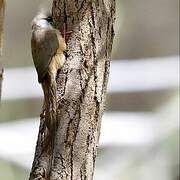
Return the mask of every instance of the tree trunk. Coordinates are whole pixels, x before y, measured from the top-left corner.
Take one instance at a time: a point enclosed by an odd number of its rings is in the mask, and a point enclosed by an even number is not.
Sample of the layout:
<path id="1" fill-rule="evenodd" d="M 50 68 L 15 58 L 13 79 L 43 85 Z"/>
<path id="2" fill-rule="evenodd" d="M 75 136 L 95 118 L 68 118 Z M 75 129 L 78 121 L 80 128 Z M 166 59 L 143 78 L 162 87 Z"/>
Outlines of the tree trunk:
<path id="1" fill-rule="evenodd" d="M 65 65 L 59 72 L 57 79 L 57 93 L 58 105 L 57 118 L 58 122 L 54 139 L 54 149 L 52 162 L 49 163 L 50 155 L 43 150 L 44 130 L 44 120 L 42 116 L 41 118 L 39 133 L 33 165 L 30 177 L 31 180 L 37 179 L 64 180 L 92 180 L 94 169 L 96 156 L 97 146 L 100 134 L 101 120 L 105 104 L 106 94 L 106 90 L 109 72 L 110 60 L 114 32 L 113 28 L 115 9 L 115 0 L 98 0 L 94 1 L 90 0 L 54 0 L 52 12 L 55 22 L 56 28 L 61 29 L 65 25 L 67 31 L 72 31 L 67 42 L 67 57 Z M 47 174 L 49 168 L 50 173 Z"/>

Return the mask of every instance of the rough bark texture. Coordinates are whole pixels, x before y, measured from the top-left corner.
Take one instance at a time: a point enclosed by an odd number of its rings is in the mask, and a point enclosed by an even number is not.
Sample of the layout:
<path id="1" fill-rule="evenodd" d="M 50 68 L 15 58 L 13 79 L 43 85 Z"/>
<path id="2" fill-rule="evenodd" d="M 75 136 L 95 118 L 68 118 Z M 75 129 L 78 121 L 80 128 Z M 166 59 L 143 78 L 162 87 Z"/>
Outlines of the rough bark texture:
<path id="1" fill-rule="evenodd" d="M 98 141 L 99 139 L 101 123 L 101 119 L 104 108 L 106 96 L 106 90 L 109 72 L 110 58 L 114 33 L 113 27 L 115 10 L 115 0 L 53 0 L 53 16 L 57 28 L 61 30 L 65 22 L 66 27 L 66 31 L 72 31 L 72 32 L 67 41 L 68 49 L 66 62 L 64 66 L 59 72 L 57 79 L 57 91 L 58 107 L 57 118 L 58 122 L 55 134 L 54 144 L 53 161 L 49 163 L 49 157 L 51 156 L 43 151 L 44 132 L 44 119 L 41 117 L 40 127 L 36 150 L 34 161 L 30 177 L 31 180 L 37 179 L 64 180 L 92 180 L 93 176 Z M 46 175 L 48 166 L 50 171 L 49 175 Z"/>

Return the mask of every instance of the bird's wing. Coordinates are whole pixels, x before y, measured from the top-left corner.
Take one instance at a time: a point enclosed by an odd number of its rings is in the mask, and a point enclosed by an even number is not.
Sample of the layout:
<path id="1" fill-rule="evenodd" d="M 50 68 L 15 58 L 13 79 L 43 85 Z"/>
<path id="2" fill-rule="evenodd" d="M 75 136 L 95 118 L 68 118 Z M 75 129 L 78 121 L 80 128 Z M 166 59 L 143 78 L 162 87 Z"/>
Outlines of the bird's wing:
<path id="1" fill-rule="evenodd" d="M 36 34 L 32 34 L 31 44 L 33 61 L 37 71 L 39 84 L 40 83 L 43 82 L 45 76 L 48 71 L 48 67 L 52 59 L 52 57 L 56 54 L 58 47 L 59 49 L 58 35 L 56 30 L 52 30 L 52 29 L 50 30 L 45 30 L 41 32 L 41 30 Z"/>

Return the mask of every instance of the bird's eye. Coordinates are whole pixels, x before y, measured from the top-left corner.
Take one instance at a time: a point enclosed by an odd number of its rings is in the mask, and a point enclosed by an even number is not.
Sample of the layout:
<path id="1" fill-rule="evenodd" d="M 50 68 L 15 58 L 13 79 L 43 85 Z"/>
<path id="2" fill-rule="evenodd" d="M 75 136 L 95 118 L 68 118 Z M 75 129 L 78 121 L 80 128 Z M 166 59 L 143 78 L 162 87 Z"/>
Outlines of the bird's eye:
<path id="1" fill-rule="evenodd" d="M 53 20 L 52 16 L 48 16 L 46 19 L 49 23 L 53 23 Z"/>

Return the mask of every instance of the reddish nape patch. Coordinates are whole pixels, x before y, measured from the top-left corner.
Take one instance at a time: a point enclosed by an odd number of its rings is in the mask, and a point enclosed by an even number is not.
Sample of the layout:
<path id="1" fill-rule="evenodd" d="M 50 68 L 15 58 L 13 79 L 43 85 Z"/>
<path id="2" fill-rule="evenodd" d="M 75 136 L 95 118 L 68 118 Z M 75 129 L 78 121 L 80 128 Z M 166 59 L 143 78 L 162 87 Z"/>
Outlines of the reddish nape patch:
<path id="1" fill-rule="evenodd" d="M 66 24 L 64 23 L 62 28 L 60 28 L 61 35 L 62 35 L 66 42 L 67 42 L 68 38 L 69 40 L 70 34 L 73 32 L 71 31 L 66 31 L 67 27 L 66 29 Z"/>

